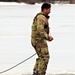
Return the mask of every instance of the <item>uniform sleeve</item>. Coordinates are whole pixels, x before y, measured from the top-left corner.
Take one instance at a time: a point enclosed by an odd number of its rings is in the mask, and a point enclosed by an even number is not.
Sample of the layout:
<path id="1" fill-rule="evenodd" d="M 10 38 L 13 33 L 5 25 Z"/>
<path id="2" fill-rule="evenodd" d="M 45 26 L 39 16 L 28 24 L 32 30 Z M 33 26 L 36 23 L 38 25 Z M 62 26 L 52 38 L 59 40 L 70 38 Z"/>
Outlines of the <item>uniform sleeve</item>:
<path id="1" fill-rule="evenodd" d="M 41 19 L 37 19 L 37 30 L 39 33 L 41 38 L 43 38 L 47 40 L 51 39 L 49 38 L 49 34 L 46 33 L 44 29 L 45 21 L 44 20 L 40 18 Z"/>

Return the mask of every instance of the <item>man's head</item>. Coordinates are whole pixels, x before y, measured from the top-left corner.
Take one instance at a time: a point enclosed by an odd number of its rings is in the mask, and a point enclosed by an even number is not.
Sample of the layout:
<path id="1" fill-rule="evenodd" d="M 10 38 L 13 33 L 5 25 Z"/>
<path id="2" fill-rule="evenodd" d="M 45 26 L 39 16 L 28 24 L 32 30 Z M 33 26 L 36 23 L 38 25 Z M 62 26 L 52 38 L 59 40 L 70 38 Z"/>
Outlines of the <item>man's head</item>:
<path id="1" fill-rule="evenodd" d="M 41 10 L 45 15 L 48 15 L 51 11 L 51 4 L 47 3 L 43 3 L 45 4 L 43 4 L 42 3 Z"/>

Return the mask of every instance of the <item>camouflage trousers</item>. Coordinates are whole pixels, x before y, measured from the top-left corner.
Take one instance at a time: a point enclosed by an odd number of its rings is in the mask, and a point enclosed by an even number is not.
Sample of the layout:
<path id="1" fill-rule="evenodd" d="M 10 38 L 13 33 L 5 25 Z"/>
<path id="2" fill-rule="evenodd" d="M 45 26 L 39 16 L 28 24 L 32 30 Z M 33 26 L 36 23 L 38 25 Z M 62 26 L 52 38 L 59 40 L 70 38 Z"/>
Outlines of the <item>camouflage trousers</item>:
<path id="1" fill-rule="evenodd" d="M 41 42 L 43 43 L 38 42 L 37 45 L 33 46 L 38 56 L 38 59 L 37 57 L 36 61 L 33 71 L 38 71 L 39 75 L 45 75 L 46 74 L 47 66 L 49 61 L 50 55 L 49 57 L 48 47 L 46 42 Z"/>

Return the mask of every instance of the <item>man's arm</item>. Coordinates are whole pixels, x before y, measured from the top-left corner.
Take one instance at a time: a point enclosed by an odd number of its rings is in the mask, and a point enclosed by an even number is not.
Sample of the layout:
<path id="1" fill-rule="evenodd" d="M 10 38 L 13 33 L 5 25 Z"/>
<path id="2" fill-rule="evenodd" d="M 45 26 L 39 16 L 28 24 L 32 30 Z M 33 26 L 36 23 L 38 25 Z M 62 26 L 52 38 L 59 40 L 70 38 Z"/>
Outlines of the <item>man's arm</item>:
<path id="1" fill-rule="evenodd" d="M 41 37 L 47 40 L 51 39 L 50 38 L 49 34 L 46 33 L 44 27 L 45 23 L 43 19 L 37 19 L 37 30 Z"/>

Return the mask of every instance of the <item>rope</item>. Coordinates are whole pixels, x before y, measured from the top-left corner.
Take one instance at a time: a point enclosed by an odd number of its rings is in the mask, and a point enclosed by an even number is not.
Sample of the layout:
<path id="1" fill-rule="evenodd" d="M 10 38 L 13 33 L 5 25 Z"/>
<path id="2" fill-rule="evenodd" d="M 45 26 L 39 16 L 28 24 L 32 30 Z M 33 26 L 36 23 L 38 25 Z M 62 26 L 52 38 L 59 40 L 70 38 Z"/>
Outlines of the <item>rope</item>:
<path id="1" fill-rule="evenodd" d="M 36 53 L 26 59 L 17 64 L 12 67 L 5 70 L 1 72 L 0 73 L 1 74 L 6 72 L 16 67 L 24 62 L 28 60 L 34 56 L 36 55 Z"/>

